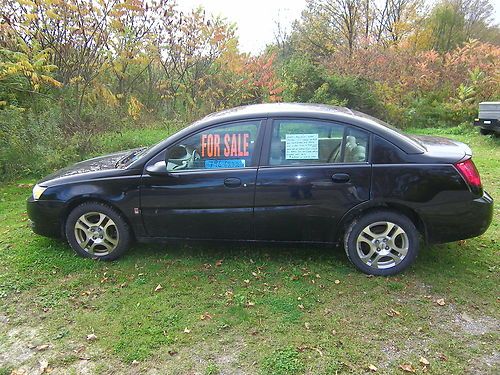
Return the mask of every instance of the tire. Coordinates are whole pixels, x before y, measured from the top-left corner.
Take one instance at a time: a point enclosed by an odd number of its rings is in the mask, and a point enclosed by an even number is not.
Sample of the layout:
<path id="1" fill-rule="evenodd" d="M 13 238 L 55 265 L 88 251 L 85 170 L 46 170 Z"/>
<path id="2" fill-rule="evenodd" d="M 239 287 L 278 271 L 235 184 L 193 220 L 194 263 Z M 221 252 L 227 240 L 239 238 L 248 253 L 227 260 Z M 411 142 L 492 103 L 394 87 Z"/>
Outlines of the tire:
<path id="1" fill-rule="evenodd" d="M 105 204 L 97 202 L 86 202 L 73 209 L 68 216 L 65 225 L 65 234 L 69 244 L 79 256 L 109 261 L 114 260 L 122 256 L 129 247 L 131 240 L 131 234 L 130 227 L 119 212 L 113 208 Z"/>
<path id="2" fill-rule="evenodd" d="M 381 210 L 369 213 L 354 220 L 349 226 L 344 237 L 344 245 L 347 256 L 353 265 L 361 271 L 367 274 L 382 276 L 394 275 L 403 271 L 413 263 L 417 256 L 419 248 L 419 233 L 411 220 L 404 215 L 389 210 Z"/>
<path id="3" fill-rule="evenodd" d="M 480 134 L 483 135 L 489 135 L 493 133 L 493 131 L 488 129 L 480 128 Z"/>

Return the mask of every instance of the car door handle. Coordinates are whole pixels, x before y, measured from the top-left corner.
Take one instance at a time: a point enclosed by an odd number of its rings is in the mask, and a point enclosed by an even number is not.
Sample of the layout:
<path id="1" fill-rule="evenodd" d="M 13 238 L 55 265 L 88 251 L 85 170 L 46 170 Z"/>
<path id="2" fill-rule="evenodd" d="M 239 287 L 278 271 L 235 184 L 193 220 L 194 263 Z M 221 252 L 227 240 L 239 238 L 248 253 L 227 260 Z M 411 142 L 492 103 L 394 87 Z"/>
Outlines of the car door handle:
<path id="1" fill-rule="evenodd" d="M 335 183 L 345 183 L 350 181 L 350 177 L 348 174 L 342 173 L 337 173 L 333 175 L 332 176 L 332 181 Z"/>
<path id="2" fill-rule="evenodd" d="M 224 185 L 227 187 L 237 187 L 241 186 L 241 180 L 238 178 L 234 178 L 230 177 L 232 178 L 226 178 L 224 181 Z"/>

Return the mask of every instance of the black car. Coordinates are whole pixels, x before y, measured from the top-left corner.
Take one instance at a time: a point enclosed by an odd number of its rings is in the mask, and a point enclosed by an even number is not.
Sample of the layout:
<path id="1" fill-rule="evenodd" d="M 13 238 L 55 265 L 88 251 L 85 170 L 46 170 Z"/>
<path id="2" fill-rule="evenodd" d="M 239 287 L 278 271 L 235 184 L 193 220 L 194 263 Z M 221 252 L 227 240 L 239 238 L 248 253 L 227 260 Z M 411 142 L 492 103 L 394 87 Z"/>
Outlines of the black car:
<path id="1" fill-rule="evenodd" d="M 471 150 L 464 144 L 444 138 L 407 135 L 370 116 L 345 108 L 311 104 L 290 104 L 285 103 L 244 106 L 209 115 L 152 147 L 117 153 L 81 162 L 46 177 L 36 185 L 28 202 L 28 211 L 34 232 L 42 235 L 64 237 L 79 255 L 111 261 L 122 255 L 133 240 L 148 241 L 175 239 L 257 241 L 274 242 L 343 244 L 350 260 L 360 271 L 377 275 L 395 274 L 409 266 L 417 256 L 420 240 L 430 243 L 448 242 L 478 236 L 485 232 L 492 220 L 493 200 L 483 189 L 479 175 L 471 158 Z"/>

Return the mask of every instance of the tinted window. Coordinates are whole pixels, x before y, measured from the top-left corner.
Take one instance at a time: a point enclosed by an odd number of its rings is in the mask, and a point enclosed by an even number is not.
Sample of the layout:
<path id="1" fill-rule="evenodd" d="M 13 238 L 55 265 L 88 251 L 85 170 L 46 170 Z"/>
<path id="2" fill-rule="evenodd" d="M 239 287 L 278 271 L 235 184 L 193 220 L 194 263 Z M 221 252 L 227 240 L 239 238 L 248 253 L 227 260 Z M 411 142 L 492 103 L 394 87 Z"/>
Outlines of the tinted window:
<path id="1" fill-rule="evenodd" d="M 191 136 L 170 147 L 168 151 L 167 170 L 173 171 L 200 169 L 243 168 L 250 166 L 254 155 L 255 142 L 256 142 L 260 121 L 250 121 L 211 128 Z"/>
<path id="2" fill-rule="evenodd" d="M 362 131 L 356 130 L 337 123 L 315 120 L 276 120 L 273 125 L 270 154 L 270 165 L 344 163 L 363 162 L 367 161 L 368 139 L 368 134 Z"/>

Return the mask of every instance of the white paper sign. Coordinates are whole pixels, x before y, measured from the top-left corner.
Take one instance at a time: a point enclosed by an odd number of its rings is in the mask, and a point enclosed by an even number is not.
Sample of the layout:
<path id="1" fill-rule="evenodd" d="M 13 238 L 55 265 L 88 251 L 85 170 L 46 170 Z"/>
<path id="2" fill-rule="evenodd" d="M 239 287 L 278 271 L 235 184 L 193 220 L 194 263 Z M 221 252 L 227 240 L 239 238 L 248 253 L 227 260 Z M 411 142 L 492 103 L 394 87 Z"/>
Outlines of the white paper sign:
<path id="1" fill-rule="evenodd" d="M 286 134 L 286 148 L 285 157 L 286 159 L 313 160 L 318 160 L 318 134 Z"/>

